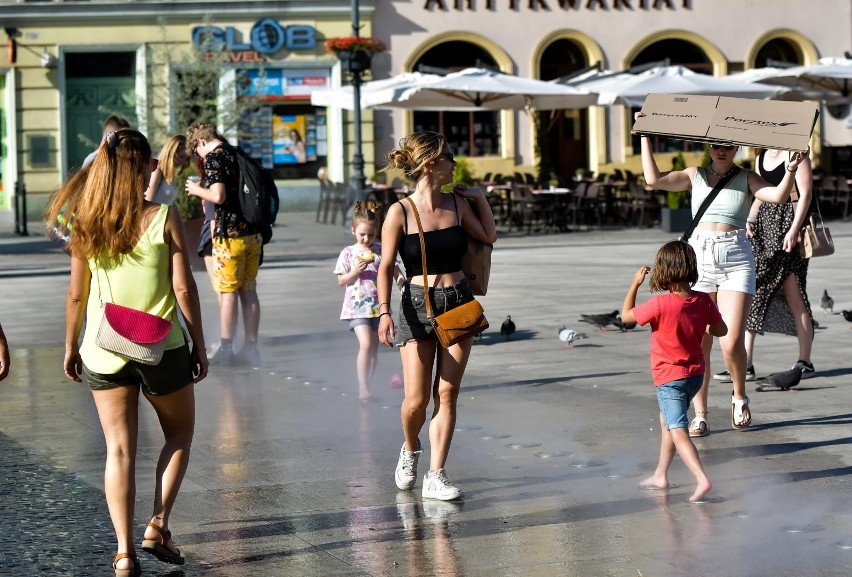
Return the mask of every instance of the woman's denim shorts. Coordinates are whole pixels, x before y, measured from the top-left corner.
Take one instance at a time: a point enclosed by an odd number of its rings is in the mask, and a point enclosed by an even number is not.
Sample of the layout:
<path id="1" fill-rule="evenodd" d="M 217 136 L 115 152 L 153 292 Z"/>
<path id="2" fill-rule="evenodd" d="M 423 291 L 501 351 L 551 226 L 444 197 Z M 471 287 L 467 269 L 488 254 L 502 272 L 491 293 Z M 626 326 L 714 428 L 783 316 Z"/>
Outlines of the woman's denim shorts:
<path id="1" fill-rule="evenodd" d="M 746 231 L 742 229 L 727 232 L 713 231 L 696 228 L 688 242 L 695 249 L 699 273 L 699 280 L 692 288 L 697 291 L 712 293 L 722 290 L 740 292 L 754 295 L 756 283 L 755 276 L 755 264 L 752 246 L 746 235 Z"/>
<path id="2" fill-rule="evenodd" d="M 689 423 L 687 414 L 689 405 L 691 401 L 701 388 L 703 381 L 703 375 L 696 375 L 664 384 L 656 387 L 657 398 L 660 411 L 663 416 L 667 429 L 688 428 Z"/>
<path id="3" fill-rule="evenodd" d="M 397 324 L 396 337 L 397 346 L 402 346 L 410 340 L 437 340 L 433 327 L 427 318 L 423 284 L 413 284 L 406 282 L 403 289 Z M 470 301 L 474 298 L 466 278 L 450 286 L 441 288 L 429 288 L 429 294 L 431 307 L 434 317 Z"/>

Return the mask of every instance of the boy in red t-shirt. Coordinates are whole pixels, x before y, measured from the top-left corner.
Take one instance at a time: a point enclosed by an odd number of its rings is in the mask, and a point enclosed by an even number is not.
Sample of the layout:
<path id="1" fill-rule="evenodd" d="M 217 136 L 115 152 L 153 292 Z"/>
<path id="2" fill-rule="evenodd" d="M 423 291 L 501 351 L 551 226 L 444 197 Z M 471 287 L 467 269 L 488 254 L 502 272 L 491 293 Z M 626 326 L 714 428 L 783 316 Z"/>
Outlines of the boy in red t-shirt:
<path id="1" fill-rule="evenodd" d="M 689 500 L 693 502 L 702 500 L 712 486 L 702 466 L 696 449 L 689 436 L 687 411 L 691 401 L 701 388 L 705 366 L 701 343 L 704 331 L 719 338 L 727 333 L 727 328 L 716 306 L 707 294 L 695 291 L 691 288 L 699 279 L 695 252 L 689 244 L 678 240 L 667 243 L 658 251 L 650 281 L 650 290 L 654 292 L 668 292 L 653 297 L 639 306 L 635 305 L 637 293 L 650 269 L 644 265 L 638 270 L 625 298 L 621 315 L 622 322 L 651 325 L 651 370 L 660 409 L 661 443 L 659 462 L 653 475 L 639 483 L 642 489 L 667 489 L 669 485 L 667 473 L 676 451 L 696 478 L 697 488 Z"/>

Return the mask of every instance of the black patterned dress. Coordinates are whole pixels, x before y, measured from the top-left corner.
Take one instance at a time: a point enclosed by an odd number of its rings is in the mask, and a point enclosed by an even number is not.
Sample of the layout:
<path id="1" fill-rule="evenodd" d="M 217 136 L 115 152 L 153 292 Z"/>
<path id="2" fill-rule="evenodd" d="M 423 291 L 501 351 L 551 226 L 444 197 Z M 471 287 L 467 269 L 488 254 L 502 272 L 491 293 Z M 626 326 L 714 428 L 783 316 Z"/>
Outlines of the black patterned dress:
<path id="1" fill-rule="evenodd" d="M 766 332 L 779 333 L 796 336 L 795 321 L 784 296 L 783 283 L 790 274 L 794 274 L 809 315 L 813 319 L 810 305 L 806 290 L 808 260 L 801 257 L 797 249 L 788 253 L 783 250 L 783 239 L 794 221 L 794 204 L 789 201 L 783 204 L 763 203 L 760 207 L 756 223 L 752 227 L 753 233 L 752 240 L 756 269 L 756 292 L 748 316 L 746 326 L 747 330 L 760 334 Z M 759 174 L 769 183 L 777 186 L 783 178 L 786 167 L 784 161 L 774 170 L 768 171 L 763 165 L 765 153 L 761 153 L 756 162 Z"/>

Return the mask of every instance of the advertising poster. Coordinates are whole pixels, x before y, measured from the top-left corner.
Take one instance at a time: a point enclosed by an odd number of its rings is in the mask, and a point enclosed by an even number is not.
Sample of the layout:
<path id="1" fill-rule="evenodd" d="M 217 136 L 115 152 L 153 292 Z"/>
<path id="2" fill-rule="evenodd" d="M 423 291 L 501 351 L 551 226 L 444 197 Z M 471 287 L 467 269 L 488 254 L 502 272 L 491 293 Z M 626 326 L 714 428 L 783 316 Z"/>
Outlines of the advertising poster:
<path id="1" fill-rule="evenodd" d="M 275 164 L 305 164 L 308 159 L 306 137 L 306 115 L 274 115 L 273 120 L 273 159 Z M 316 148 L 314 143 L 312 155 L 316 156 Z"/>

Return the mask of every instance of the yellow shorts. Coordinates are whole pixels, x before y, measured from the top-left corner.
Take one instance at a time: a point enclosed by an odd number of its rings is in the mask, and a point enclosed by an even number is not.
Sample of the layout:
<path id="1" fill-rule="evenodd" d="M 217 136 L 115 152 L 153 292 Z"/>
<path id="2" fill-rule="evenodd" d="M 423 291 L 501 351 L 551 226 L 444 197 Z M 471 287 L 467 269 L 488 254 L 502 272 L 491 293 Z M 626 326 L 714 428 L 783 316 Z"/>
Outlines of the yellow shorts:
<path id="1" fill-rule="evenodd" d="M 213 237 L 212 253 L 217 292 L 228 293 L 255 289 L 262 243 L 258 235 L 252 235 L 232 238 Z"/>

